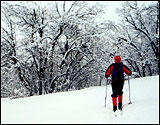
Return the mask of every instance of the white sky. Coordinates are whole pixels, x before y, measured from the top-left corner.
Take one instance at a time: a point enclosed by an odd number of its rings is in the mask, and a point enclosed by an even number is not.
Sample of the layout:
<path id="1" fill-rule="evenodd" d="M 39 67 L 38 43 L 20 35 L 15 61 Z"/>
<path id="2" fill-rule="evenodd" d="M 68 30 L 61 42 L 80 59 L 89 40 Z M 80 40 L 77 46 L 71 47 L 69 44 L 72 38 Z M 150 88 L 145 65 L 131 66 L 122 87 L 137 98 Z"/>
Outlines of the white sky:
<path id="1" fill-rule="evenodd" d="M 106 10 L 106 14 L 102 16 L 104 17 L 102 18 L 106 18 L 107 20 L 111 20 L 117 22 L 119 21 L 120 17 L 119 18 L 116 12 L 116 9 L 122 6 L 120 5 L 126 1 L 85 1 L 88 2 L 91 4 L 98 3 L 102 4 L 101 3 L 107 6 L 105 12 Z M 35 2 L 39 2 L 44 5 L 48 3 L 55 2 L 55 1 L 33 1 Z M 137 0 L 138 4 L 142 5 L 143 3 L 147 4 L 152 2 L 154 1 L 138 1 Z M 19 3 L 21 1 L 5 1 L 8 2 L 11 4 Z M 66 5 L 67 3 L 68 2 L 74 2 L 72 1 L 66 1 Z M 58 2 L 64 2 L 62 1 L 56 1 Z"/>
<path id="2" fill-rule="evenodd" d="M 121 4 L 127 1 L 87 1 L 90 3 L 96 3 L 96 2 L 105 4 L 106 5 L 107 5 L 105 12 L 107 13 L 103 16 L 106 17 L 107 20 L 111 20 L 117 22 L 119 21 L 120 17 L 119 18 L 117 12 L 116 14 L 116 9 L 119 8 L 121 8 Z M 145 4 L 146 4 L 146 5 L 151 3 L 156 1 L 137 1 L 138 5 L 142 6 L 140 5 Z M 131 0 L 130 2 L 132 2 Z"/>

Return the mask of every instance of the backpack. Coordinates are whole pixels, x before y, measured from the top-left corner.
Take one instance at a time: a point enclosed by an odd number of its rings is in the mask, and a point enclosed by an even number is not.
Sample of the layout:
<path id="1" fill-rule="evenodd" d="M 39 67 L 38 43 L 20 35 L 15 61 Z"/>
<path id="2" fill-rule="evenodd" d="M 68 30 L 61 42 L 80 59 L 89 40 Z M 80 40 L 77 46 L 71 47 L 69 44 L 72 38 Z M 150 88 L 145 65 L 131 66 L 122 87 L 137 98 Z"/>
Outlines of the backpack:
<path id="1" fill-rule="evenodd" d="M 113 66 L 112 79 L 112 80 L 116 81 L 115 80 L 119 81 L 123 81 L 124 80 L 124 76 L 123 63 L 122 62 L 120 63 L 114 63 Z"/>

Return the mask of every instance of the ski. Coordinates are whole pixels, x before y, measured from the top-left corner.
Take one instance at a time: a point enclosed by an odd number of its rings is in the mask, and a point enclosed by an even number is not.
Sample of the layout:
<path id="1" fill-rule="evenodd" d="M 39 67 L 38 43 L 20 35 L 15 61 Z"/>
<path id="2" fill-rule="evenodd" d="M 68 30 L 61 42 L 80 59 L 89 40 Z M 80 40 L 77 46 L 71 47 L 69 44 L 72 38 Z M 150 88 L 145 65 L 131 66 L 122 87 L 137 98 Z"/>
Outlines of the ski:
<path id="1" fill-rule="evenodd" d="M 115 117 L 119 116 L 116 114 L 118 113 L 113 111 L 113 116 Z"/>
<path id="2" fill-rule="evenodd" d="M 120 114 L 122 117 L 123 112 L 124 111 L 120 110 Z"/>
<path id="3" fill-rule="evenodd" d="M 115 111 L 117 112 L 113 112 L 115 117 L 123 116 L 122 115 L 122 111 L 120 110 Z"/>
<path id="4" fill-rule="evenodd" d="M 121 110 L 118 110 L 122 113 L 120 113 L 122 117 L 124 108 L 125 107 L 130 104 L 133 104 L 131 103 L 127 103 L 129 104 L 125 104 L 123 105 Z"/>
<path id="5" fill-rule="evenodd" d="M 122 110 L 117 109 L 115 112 L 109 107 L 107 108 L 112 111 L 112 116 L 116 117 L 123 116 L 123 111 L 125 106 L 127 106 L 127 104 L 123 104 L 125 105 L 122 105 Z"/>
<path id="6" fill-rule="evenodd" d="M 122 110 L 124 106 L 123 104 L 121 111 L 120 109 L 119 111 L 119 109 L 114 112 L 113 112 L 115 117 L 120 116 L 124 115 L 123 114 L 123 110 Z"/>

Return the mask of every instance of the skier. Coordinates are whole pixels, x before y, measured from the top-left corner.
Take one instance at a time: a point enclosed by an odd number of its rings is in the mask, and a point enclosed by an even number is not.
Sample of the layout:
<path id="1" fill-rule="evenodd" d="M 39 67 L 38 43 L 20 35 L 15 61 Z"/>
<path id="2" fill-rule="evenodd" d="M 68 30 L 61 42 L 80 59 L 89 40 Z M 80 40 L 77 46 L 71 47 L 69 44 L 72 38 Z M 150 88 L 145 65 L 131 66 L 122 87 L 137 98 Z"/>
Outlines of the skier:
<path id="1" fill-rule="evenodd" d="M 114 113 L 117 109 L 117 96 L 118 98 L 118 109 L 121 110 L 122 110 L 122 99 L 123 91 L 122 91 L 124 83 L 124 71 L 127 75 L 131 75 L 132 72 L 131 71 L 128 67 L 123 64 L 123 62 L 121 62 L 121 57 L 119 56 L 115 56 L 114 59 L 115 63 L 111 64 L 108 68 L 105 73 L 105 77 L 108 78 L 111 74 L 112 76 L 111 82 L 112 90 L 113 94 L 111 95 L 112 97 L 113 109 Z"/>

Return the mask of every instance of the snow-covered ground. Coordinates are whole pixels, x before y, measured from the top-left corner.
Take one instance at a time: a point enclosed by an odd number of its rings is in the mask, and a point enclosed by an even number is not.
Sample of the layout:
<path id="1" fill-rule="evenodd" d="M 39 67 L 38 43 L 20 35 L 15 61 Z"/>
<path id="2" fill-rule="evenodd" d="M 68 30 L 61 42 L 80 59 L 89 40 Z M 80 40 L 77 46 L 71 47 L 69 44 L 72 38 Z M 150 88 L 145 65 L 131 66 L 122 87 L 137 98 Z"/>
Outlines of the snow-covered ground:
<path id="1" fill-rule="evenodd" d="M 159 124 L 159 76 L 153 76 L 149 77 L 134 79 L 130 80 L 131 98 L 132 104 L 128 105 L 129 99 L 128 83 L 126 80 L 124 87 L 123 92 L 124 90 L 123 103 L 125 104 L 122 116 L 114 117 L 113 115 L 112 108 L 111 89 L 111 85 L 107 86 L 107 102 L 104 108 L 106 87 L 104 86 L 92 87 L 80 90 L 73 91 L 67 92 L 63 92 L 45 95 L 23 98 L 15 99 L 9 100 L 11 99 L 1 99 L 1 124 L 8 123 L 30 123 L 37 124 L 62 123 L 66 124 L 73 123 L 78 124 L 89 123 L 93 124 L 104 123 L 114 123 L 112 124 L 119 123 L 148 123 Z"/>

